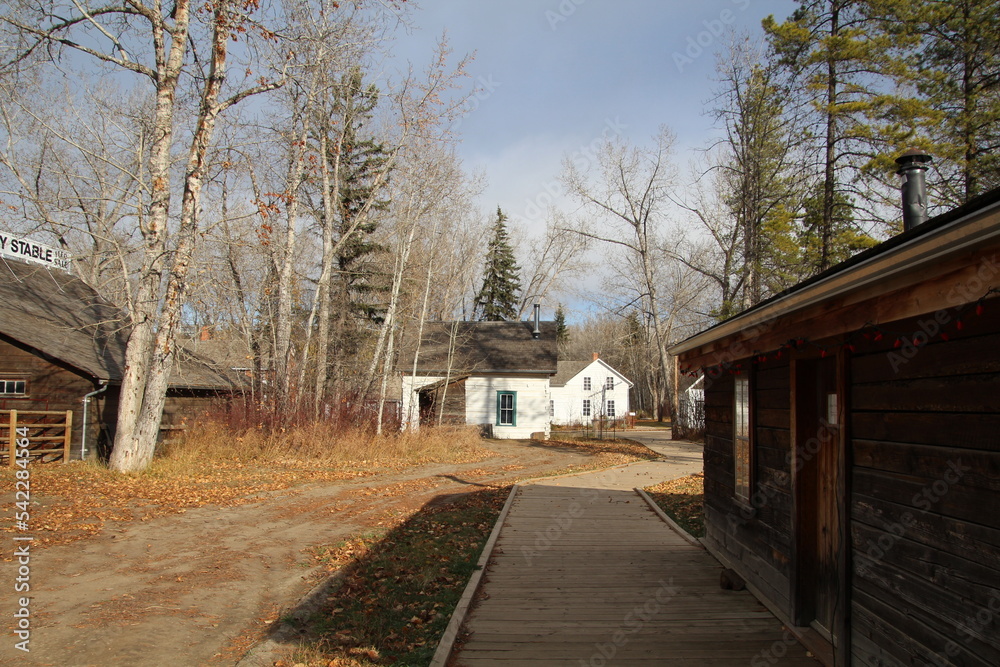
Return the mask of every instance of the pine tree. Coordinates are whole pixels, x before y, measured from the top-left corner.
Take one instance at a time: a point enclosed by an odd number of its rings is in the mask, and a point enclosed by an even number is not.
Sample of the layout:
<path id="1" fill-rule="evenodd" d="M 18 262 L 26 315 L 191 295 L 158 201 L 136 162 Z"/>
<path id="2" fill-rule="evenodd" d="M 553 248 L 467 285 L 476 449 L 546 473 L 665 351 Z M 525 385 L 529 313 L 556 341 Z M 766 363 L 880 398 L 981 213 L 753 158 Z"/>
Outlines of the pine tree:
<path id="1" fill-rule="evenodd" d="M 826 259 L 832 264 L 843 262 L 855 254 L 876 245 L 877 241 L 869 235 L 858 232 L 853 219 L 854 203 L 845 195 L 838 193 L 835 210 L 837 213 L 832 222 L 830 233 L 831 240 Z M 823 200 L 822 191 L 819 187 L 803 203 L 805 212 L 799 234 L 800 255 L 795 265 L 801 273 L 798 277 L 801 281 L 821 271 L 823 259 L 820 232 L 822 223 Z"/>
<path id="2" fill-rule="evenodd" d="M 741 245 L 737 266 L 732 267 L 738 274 L 732 277 L 730 294 L 725 294 L 719 315 L 721 320 L 758 303 L 769 294 L 768 271 L 775 263 L 773 250 L 786 240 L 780 237 L 781 226 L 772 223 L 772 219 L 783 214 L 786 206 L 796 195 L 798 169 L 792 164 L 793 140 L 784 106 L 788 91 L 778 79 L 777 68 L 773 63 L 763 62 L 755 47 L 747 40 L 734 44 L 727 58 L 720 62 L 718 69 L 721 85 L 714 114 L 723 124 L 725 132 L 719 183 L 724 204 L 734 228 L 730 240 Z"/>
<path id="3" fill-rule="evenodd" d="M 788 20 L 779 25 L 771 16 L 762 23 L 774 52 L 793 78 L 797 90 L 803 95 L 814 116 L 813 134 L 819 138 L 817 164 L 821 185 L 819 217 L 814 226 L 819 249 L 818 270 L 824 270 L 833 264 L 838 251 L 835 247 L 835 228 L 838 221 L 854 216 L 843 209 L 852 186 L 852 172 L 870 160 L 879 151 L 871 146 L 874 131 L 868 120 L 886 106 L 884 71 L 894 68 L 898 44 L 892 36 L 879 29 L 880 24 L 871 17 L 869 5 L 865 0 L 798 0 L 799 6 Z"/>
<path id="4" fill-rule="evenodd" d="M 557 343 L 562 344 L 568 343 L 570 338 L 568 326 L 566 324 L 566 319 L 564 310 L 562 304 L 558 304 L 555 314 L 556 332 Z"/>
<path id="5" fill-rule="evenodd" d="M 506 225 L 507 217 L 498 206 L 496 222 L 493 227 L 493 235 L 488 245 L 482 286 L 475 298 L 475 305 L 480 321 L 508 321 L 517 317 L 517 306 L 521 284 L 519 275 L 520 269 L 517 264 L 510 243 Z"/>
<path id="6" fill-rule="evenodd" d="M 1000 0 L 943 0 L 935 2 L 905 2 L 901 0 L 869 0 L 885 25 L 912 45 L 907 63 L 910 67 L 896 76 L 897 84 L 915 86 L 919 101 L 904 120 L 910 127 L 919 126 L 923 136 L 904 144 L 897 144 L 891 158 L 911 145 L 919 145 L 935 156 L 939 182 L 932 185 L 941 204 L 958 205 L 1000 184 L 1000 32 L 997 28 L 997 18 L 1000 14 Z"/>

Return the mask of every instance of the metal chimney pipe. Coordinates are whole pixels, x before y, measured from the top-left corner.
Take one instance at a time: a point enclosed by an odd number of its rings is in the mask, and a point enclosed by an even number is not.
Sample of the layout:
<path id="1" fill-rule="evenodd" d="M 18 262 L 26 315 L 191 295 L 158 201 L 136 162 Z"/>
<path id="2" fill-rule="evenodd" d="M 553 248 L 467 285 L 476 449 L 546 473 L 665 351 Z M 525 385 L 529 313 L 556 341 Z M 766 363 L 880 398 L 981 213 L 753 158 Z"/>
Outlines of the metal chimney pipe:
<path id="1" fill-rule="evenodd" d="M 533 306 L 533 313 L 534 329 L 532 334 L 534 339 L 540 339 L 540 305 L 536 303 Z"/>
<path id="2" fill-rule="evenodd" d="M 899 168 L 896 173 L 903 177 L 901 189 L 903 214 L 904 231 L 910 230 L 926 221 L 928 217 L 925 173 L 932 159 L 930 155 L 919 149 L 908 150 L 895 160 Z"/>

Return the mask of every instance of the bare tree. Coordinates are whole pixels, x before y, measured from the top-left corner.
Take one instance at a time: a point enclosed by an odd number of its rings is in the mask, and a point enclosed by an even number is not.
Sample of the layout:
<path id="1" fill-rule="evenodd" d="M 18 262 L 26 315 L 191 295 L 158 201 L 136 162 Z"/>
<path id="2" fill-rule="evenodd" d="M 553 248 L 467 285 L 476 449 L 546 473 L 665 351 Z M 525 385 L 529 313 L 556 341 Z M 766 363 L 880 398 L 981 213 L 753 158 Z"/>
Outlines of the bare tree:
<path id="1" fill-rule="evenodd" d="M 588 246 L 587 237 L 569 230 L 569 223 L 563 213 L 555 209 L 551 209 L 543 238 L 530 244 L 527 258 L 521 264 L 529 273 L 522 289 L 517 319 L 522 319 L 535 303 L 539 303 L 559 288 L 564 282 L 580 275 L 588 267 L 584 257 Z"/>
<path id="2" fill-rule="evenodd" d="M 637 277 L 636 300 L 650 319 L 655 335 L 658 360 L 659 399 L 656 408 L 657 418 L 662 418 L 665 405 L 676 403 L 676 397 L 672 391 L 673 363 L 667 350 L 670 323 L 662 312 L 658 268 L 659 228 L 668 202 L 668 192 L 674 178 L 674 171 L 669 161 L 673 140 L 672 134 L 664 127 L 648 148 L 633 146 L 620 139 L 606 140 L 598 153 L 595 173 L 584 174 L 570 161 L 566 160 L 563 178 L 568 190 L 595 216 L 600 228 L 594 225 L 573 228 L 578 234 L 619 248 L 635 269 Z"/>
<path id="3" fill-rule="evenodd" d="M 248 46 L 258 36 L 268 40 L 275 37 L 250 16 L 258 5 L 234 0 L 221 0 L 196 17 L 199 7 L 189 0 L 178 0 L 170 7 L 134 1 L 124 5 L 107 5 L 75 0 L 41 8 L 26 5 L 12 8 L 0 18 L 17 40 L 18 50 L 10 65 L 22 64 L 48 50 L 54 57 L 59 50 L 71 50 L 117 72 L 135 74 L 150 85 L 149 145 L 144 159 L 145 213 L 138 219 L 142 243 L 142 264 L 137 281 L 121 391 L 116 437 L 110 463 L 113 469 L 126 472 L 142 470 L 151 461 L 159 428 L 190 269 L 199 236 L 199 202 L 215 125 L 221 114 L 242 100 L 280 85 L 280 79 L 226 80 L 230 43 L 241 40 Z M 186 161 L 182 171 L 179 213 L 171 225 L 171 206 L 174 194 L 172 152 L 184 135 L 177 130 L 188 122 Z M 195 109 L 184 106 L 187 82 L 194 83 Z"/>

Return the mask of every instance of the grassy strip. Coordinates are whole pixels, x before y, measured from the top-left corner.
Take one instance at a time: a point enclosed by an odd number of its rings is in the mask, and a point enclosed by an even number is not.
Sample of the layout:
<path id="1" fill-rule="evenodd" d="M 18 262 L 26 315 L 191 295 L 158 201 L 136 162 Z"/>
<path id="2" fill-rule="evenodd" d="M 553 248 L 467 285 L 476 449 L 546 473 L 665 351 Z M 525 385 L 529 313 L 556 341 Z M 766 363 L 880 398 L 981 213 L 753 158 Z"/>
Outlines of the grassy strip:
<path id="1" fill-rule="evenodd" d="M 290 660 L 276 662 L 276 667 L 342 665 L 346 667 L 373 667 L 377 665 L 426 665 L 430 661 L 507 496 L 510 486 L 471 493 L 449 504 L 428 506 L 386 534 L 367 533 L 336 545 L 313 550 L 313 557 L 332 571 L 347 567 L 343 586 L 301 630 L 308 638 Z M 656 458 L 658 454 L 631 440 L 564 440 L 552 439 L 540 445 L 576 450 L 591 456 L 593 461 L 552 474 L 600 469 L 635 461 Z"/>
<path id="2" fill-rule="evenodd" d="M 704 498 L 704 477 L 702 473 L 697 473 L 692 475 L 650 486 L 644 489 L 660 508 L 686 531 L 694 537 L 703 537 L 705 533 L 703 504 Z"/>
<path id="3" fill-rule="evenodd" d="M 337 545 L 316 550 L 313 557 L 326 563 L 331 571 L 348 563 L 343 585 L 302 628 L 308 638 L 290 661 L 277 661 L 275 667 L 342 665 L 346 667 L 370 667 L 378 665 L 425 665 L 429 663 L 467 581 L 473 572 L 483 547 L 510 491 L 510 486 L 473 492 L 447 504 L 428 506 L 384 536 L 364 535 Z"/>

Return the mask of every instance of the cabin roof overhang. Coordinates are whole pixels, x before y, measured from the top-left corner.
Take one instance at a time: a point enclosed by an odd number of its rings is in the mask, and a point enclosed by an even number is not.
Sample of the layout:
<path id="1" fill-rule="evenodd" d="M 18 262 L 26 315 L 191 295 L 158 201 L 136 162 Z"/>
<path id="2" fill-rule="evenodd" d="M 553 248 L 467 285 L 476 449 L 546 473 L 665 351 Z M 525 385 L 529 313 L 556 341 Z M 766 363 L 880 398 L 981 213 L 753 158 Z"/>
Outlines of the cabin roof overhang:
<path id="1" fill-rule="evenodd" d="M 778 347 L 800 331 L 807 330 L 815 337 L 830 337 L 859 329 L 867 323 L 878 324 L 960 305 L 956 300 L 955 287 L 970 283 L 986 260 L 992 261 L 994 275 L 1000 267 L 989 255 L 1000 250 L 1000 188 L 897 236 L 775 296 L 740 314 L 699 333 L 669 348 L 671 354 L 679 356 L 684 363 L 696 366 L 714 366 Z M 924 291 L 913 288 L 922 283 L 928 286 Z M 984 296 L 977 293 L 971 300 Z"/>

